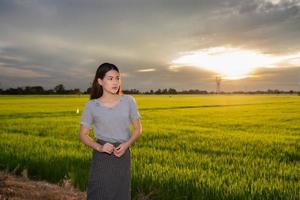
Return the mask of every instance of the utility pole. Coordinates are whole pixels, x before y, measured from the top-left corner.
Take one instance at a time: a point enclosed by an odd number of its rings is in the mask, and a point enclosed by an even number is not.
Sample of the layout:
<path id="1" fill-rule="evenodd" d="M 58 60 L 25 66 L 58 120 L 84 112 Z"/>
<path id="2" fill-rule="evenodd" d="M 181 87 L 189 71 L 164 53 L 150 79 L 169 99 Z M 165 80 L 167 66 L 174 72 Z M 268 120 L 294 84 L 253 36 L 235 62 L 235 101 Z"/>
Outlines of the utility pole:
<path id="1" fill-rule="evenodd" d="M 216 80 L 215 78 L 216 82 L 216 93 L 219 94 L 221 90 L 221 80 L 222 80 L 221 76 L 216 76 Z"/>

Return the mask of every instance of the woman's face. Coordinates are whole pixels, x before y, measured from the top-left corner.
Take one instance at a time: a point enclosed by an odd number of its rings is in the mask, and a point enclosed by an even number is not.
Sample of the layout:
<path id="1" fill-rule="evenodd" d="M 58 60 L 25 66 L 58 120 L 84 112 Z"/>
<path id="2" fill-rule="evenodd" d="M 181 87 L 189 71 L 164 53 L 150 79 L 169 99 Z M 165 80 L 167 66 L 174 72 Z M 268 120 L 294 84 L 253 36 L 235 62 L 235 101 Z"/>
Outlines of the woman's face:
<path id="1" fill-rule="evenodd" d="M 119 89 L 121 82 L 120 76 L 119 72 L 118 72 L 114 70 L 111 70 L 107 72 L 103 78 L 103 79 L 98 78 L 98 82 L 101 86 L 102 85 L 103 90 L 110 93 L 116 94 Z"/>

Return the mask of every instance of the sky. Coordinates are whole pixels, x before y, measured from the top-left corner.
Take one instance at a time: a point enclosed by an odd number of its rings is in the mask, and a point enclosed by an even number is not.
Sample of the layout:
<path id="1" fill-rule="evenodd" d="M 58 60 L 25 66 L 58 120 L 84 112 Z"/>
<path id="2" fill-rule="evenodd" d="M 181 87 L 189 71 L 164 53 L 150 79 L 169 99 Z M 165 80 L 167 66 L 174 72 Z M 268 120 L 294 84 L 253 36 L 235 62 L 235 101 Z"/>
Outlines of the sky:
<path id="1" fill-rule="evenodd" d="M 251 91 L 272 89 L 300 91 L 300 0 L 150 0 L 0 0 L 0 88 L 5 89 L 12 87 L 35 86 L 42 86 L 46 89 L 51 89 L 61 83 L 68 89 L 80 88 L 83 92 L 89 87 L 94 77 L 97 68 L 101 63 L 108 62 L 115 64 L 120 69 L 123 89 L 137 89 L 141 91 L 155 90 L 159 88 L 174 88 L 178 90 L 195 89 L 211 91 L 216 91 L 216 76 L 221 77 L 221 91 Z"/>

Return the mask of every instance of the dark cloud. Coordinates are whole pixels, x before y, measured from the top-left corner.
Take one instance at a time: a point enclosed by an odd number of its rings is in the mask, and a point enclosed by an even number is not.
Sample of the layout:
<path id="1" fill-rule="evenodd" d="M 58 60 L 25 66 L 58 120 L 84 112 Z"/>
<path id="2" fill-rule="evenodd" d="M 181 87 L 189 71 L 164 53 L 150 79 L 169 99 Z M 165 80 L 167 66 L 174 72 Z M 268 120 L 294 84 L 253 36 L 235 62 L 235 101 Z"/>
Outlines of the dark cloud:
<path id="1" fill-rule="evenodd" d="M 198 46 L 200 47 L 230 45 L 259 50 L 263 52 L 281 54 L 289 53 L 299 49 L 299 39 L 295 36 L 300 34 L 300 22 L 299 1 L 283 1 L 280 3 L 275 5 L 269 2 L 250 0 L 252 1 L 242 1 L 230 7 L 221 8 L 215 15 L 208 16 L 204 23 L 204 26 L 199 28 L 198 32 L 195 32 L 194 37 L 205 38 L 206 42 Z"/>
<path id="2" fill-rule="evenodd" d="M 169 69 L 165 66 L 157 69 L 156 71 L 146 72 L 134 72 L 130 74 L 126 81 L 127 83 L 125 86 L 132 88 L 136 88 L 142 90 L 148 90 L 152 89 L 155 90 L 161 88 L 175 88 L 180 90 L 187 89 L 198 89 L 202 90 L 209 89 L 214 89 L 214 74 L 208 71 L 201 69 L 187 66 L 187 67 L 175 69 Z M 137 80 L 142 80 L 137 84 L 130 81 L 130 79 Z"/>

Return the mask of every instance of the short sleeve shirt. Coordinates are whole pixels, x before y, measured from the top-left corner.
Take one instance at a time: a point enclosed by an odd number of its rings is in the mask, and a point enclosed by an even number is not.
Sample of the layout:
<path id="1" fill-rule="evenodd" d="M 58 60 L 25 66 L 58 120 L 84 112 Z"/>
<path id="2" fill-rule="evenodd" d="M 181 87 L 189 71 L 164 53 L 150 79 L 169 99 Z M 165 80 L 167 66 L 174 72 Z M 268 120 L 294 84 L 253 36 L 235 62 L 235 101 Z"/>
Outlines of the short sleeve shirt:
<path id="1" fill-rule="evenodd" d="M 129 95 L 121 95 L 119 100 L 117 104 L 110 108 L 102 105 L 98 99 L 93 99 L 88 101 L 85 105 L 83 112 L 81 116 L 81 120 L 80 124 L 86 127 L 90 128 L 94 127 L 94 134 L 97 139 L 99 139 L 110 142 L 126 142 L 130 137 L 130 123 L 141 118 L 136 102 L 133 96 Z"/>

